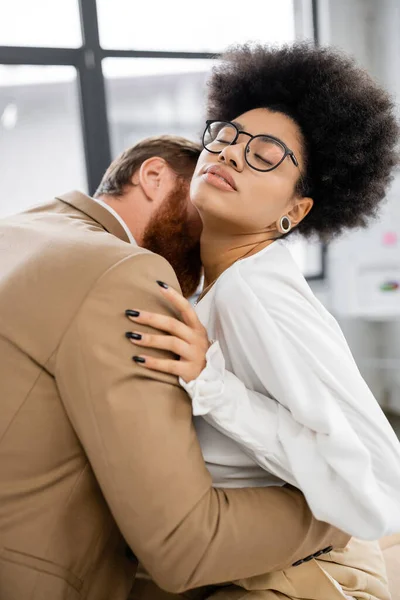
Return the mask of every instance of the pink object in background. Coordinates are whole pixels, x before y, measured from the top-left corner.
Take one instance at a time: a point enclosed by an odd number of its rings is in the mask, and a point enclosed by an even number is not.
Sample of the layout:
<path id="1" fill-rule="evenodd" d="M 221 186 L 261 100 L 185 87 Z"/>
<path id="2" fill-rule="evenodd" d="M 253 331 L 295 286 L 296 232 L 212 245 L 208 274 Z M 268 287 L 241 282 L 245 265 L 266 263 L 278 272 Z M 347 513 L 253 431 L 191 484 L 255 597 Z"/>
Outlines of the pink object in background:
<path id="1" fill-rule="evenodd" d="M 383 245 L 387 246 L 391 246 L 396 245 L 398 241 L 398 234 L 392 231 L 389 231 L 383 234 Z"/>

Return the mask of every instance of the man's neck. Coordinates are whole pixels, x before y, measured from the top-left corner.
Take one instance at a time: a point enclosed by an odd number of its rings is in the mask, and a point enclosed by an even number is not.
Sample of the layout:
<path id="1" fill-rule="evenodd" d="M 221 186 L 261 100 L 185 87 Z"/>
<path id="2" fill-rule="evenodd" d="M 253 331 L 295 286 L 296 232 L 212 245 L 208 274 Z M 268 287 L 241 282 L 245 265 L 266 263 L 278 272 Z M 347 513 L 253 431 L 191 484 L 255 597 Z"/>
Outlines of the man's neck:
<path id="1" fill-rule="evenodd" d="M 135 211 L 135 219 L 133 220 L 131 216 L 133 211 L 132 206 L 128 204 L 126 198 L 122 197 L 117 197 L 109 195 L 101 195 L 94 199 L 100 201 L 106 205 L 114 211 L 124 223 L 137 244 L 141 246 L 146 223 L 140 218 L 141 214 L 141 211 Z"/>

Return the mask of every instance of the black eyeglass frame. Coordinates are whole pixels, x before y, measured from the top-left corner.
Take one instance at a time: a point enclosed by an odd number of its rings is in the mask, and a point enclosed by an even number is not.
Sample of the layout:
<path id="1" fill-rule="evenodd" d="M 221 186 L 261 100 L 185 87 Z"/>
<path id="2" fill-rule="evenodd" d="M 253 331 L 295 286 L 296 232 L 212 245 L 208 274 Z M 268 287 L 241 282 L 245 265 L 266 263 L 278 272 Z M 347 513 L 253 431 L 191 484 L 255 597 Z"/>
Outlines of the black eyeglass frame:
<path id="1" fill-rule="evenodd" d="M 227 146 L 236 144 L 237 140 L 240 135 L 248 135 L 250 138 L 245 147 L 244 152 L 245 160 L 249 167 L 260 172 L 269 172 L 279 167 L 288 155 L 290 157 L 293 163 L 299 170 L 302 179 L 302 176 L 298 161 L 293 151 L 280 139 L 268 134 L 258 134 L 254 136 L 244 131 L 240 130 L 234 122 L 221 120 L 215 119 L 217 120 L 207 120 L 205 129 L 202 138 L 202 144 L 205 150 L 213 154 L 219 154 L 224 150 L 216 151 L 209 150 L 206 146 L 205 141 L 205 136 L 209 127 L 214 123 L 224 123 L 233 127 L 236 129 L 236 134 L 234 139 Z M 264 169 L 257 168 L 250 164 L 247 158 L 247 154 L 249 146 L 253 139 L 258 137 L 267 138 L 278 144 L 284 150 L 284 154 L 280 161 L 274 166 L 270 168 Z"/>

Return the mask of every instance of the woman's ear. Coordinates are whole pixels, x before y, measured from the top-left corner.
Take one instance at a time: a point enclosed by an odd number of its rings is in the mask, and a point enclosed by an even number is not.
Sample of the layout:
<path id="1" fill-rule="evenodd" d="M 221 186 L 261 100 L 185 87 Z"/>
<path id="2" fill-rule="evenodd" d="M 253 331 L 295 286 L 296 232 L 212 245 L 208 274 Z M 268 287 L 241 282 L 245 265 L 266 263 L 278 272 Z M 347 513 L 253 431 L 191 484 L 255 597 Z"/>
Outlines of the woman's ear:
<path id="1" fill-rule="evenodd" d="M 302 197 L 295 202 L 292 207 L 287 213 L 287 215 L 290 219 L 293 227 L 295 226 L 303 220 L 311 210 L 313 206 L 313 199 L 308 197 Z"/>

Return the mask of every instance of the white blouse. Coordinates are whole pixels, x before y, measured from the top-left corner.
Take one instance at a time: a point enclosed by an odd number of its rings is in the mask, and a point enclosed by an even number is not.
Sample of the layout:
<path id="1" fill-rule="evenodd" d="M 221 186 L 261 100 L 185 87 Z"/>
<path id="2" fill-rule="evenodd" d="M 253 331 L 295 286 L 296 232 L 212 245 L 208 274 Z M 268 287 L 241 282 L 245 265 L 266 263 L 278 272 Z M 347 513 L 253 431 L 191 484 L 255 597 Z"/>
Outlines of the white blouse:
<path id="1" fill-rule="evenodd" d="M 279 485 L 287 482 L 302 490 L 315 517 L 360 538 L 372 540 L 400 530 L 400 444 L 377 402 L 360 374 L 337 322 L 315 297 L 283 242 L 274 242 L 260 252 L 237 262 L 224 272 L 197 306 L 197 312 L 211 339 L 217 340 L 208 351 L 206 367 L 197 380 L 182 385 L 192 398 L 195 423 L 204 456 L 215 486 L 232 487 Z"/>

